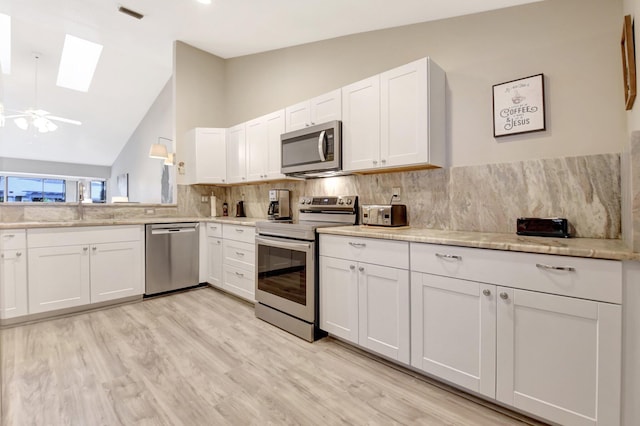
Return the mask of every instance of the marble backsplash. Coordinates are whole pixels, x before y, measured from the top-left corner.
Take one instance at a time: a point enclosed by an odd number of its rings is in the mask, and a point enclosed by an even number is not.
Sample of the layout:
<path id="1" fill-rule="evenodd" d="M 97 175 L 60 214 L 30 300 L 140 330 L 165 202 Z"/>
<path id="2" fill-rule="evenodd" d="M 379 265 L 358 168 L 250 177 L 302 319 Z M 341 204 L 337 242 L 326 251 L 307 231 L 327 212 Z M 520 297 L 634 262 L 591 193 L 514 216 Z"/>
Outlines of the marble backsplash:
<path id="1" fill-rule="evenodd" d="M 524 161 L 520 162 L 377 174 L 344 176 L 340 177 L 237 186 L 224 188 L 224 198 L 229 204 L 229 216 L 235 216 L 235 203 L 243 199 L 247 216 L 265 218 L 268 206 L 268 190 L 274 188 L 289 188 L 294 205 L 301 195 L 317 195 L 358 194 L 361 204 L 389 203 L 394 186 L 401 189 L 401 203 L 408 205 L 411 226 L 447 230 L 510 233 L 515 232 L 516 217 L 566 217 L 575 228 L 576 236 L 594 238 L 621 238 L 620 154 L 603 154 L 597 155 Z M 179 205 L 185 204 L 182 198 L 189 199 L 191 215 L 198 209 L 198 215 L 208 216 L 209 204 L 200 202 L 199 194 L 206 194 L 216 187 L 198 186 L 184 187 L 179 190 Z M 640 197 L 634 207 L 640 210 Z M 294 208 L 294 219 L 298 215 Z"/>
<path id="2" fill-rule="evenodd" d="M 412 171 L 277 182 L 227 187 L 204 185 L 178 185 L 178 205 L 83 205 L 81 209 L 75 204 L 48 205 L 50 204 L 0 204 L 0 220 L 4 222 L 37 221 L 65 221 L 69 220 L 153 217 L 210 217 L 208 197 L 213 193 L 218 199 L 218 215 L 222 215 L 222 204 L 225 200 L 229 206 L 229 216 L 235 216 L 237 202 L 243 199 L 246 215 L 250 217 L 266 217 L 268 206 L 268 190 L 274 188 L 290 189 L 293 206 L 302 195 L 358 195 L 361 204 L 389 204 L 393 188 L 400 188 L 400 202 L 408 206 L 410 225 L 434 229 L 508 233 L 514 233 L 516 218 L 523 216 L 548 217 L 566 217 L 576 229 L 576 236 L 594 238 L 621 238 L 621 154 L 597 155 L 524 161 L 520 162 Z M 633 216 L 635 236 L 635 247 L 640 248 L 640 173 L 636 172 L 634 178 Z M 640 171 L 640 139 L 633 142 L 631 156 L 632 170 Z M 294 207 L 293 212 L 294 220 L 298 214 Z"/>

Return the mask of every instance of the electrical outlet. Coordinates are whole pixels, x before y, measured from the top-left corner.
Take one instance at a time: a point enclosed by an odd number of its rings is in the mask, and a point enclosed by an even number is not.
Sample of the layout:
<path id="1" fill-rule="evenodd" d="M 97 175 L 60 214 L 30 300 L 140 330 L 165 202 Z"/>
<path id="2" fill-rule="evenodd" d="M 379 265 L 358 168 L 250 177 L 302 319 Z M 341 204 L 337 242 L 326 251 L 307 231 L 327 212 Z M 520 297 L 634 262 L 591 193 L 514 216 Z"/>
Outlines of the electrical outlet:
<path id="1" fill-rule="evenodd" d="M 201 202 L 203 203 L 207 203 L 209 201 L 209 197 L 207 196 L 201 196 Z"/>
<path id="2" fill-rule="evenodd" d="M 400 194 L 401 196 L 401 188 L 399 187 L 394 187 L 392 190 L 392 197 L 393 201 L 400 201 L 401 199 Z"/>
<path id="3" fill-rule="evenodd" d="M 145 214 L 150 215 L 155 214 L 155 210 L 153 209 L 146 209 L 145 212 Z"/>

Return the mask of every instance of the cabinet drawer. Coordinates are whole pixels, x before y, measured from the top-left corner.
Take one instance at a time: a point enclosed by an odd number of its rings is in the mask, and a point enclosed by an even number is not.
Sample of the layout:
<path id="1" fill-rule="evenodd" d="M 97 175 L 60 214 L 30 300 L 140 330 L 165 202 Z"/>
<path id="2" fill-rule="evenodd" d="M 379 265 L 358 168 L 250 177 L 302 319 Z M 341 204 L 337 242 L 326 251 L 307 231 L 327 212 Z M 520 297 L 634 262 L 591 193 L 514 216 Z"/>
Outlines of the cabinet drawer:
<path id="1" fill-rule="evenodd" d="M 238 296 L 242 297 L 250 301 L 255 301 L 255 280 L 254 273 L 241 268 L 237 268 L 233 266 L 225 265 L 224 270 L 224 280 L 223 289 Z"/>
<path id="2" fill-rule="evenodd" d="M 14 230 L 4 230 L 0 231 L 0 249 L 22 249 L 26 248 L 26 231 L 23 229 L 18 229 Z"/>
<path id="3" fill-rule="evenodd" d="M 226 239 L 244 242 L 254 244 L 255 242 L 255 228 L 250 226 L 237 225 L 227 224 L 222 225 L 223 238 Z"/>
<path id="4" fill-rule="evenodd" d="M 346 237 L 330 235 L 320 235 L 320 255 L 325 256 L 375 264 L 383 266 L 388 266 L 403 269 L 409 269 L 409 246 L 407 242 L 383 240 L 368 238 Z"/>
<path id="5" fill-rule="evenodd" d="M 223 252 L 225 265 L 230 265 L 250 271 L 254 271 L 255 257 L 255 245 L 247 243 L 229 240 L 223 240 Z"/>
<path id="6" fill-rule="evenodd" d="M 75 227 L 50 228 L 28 229 L 28 237 L 29 248 L 42 247 L 64 246 L 90 244 L 132 241 L 143 241 L 144 229 L 143 225 L 124 226 Z"/>
<path id="7" fill-rule="evenodd" d="M 223 225 L 219 223 L 212 223 L 208 222 L 207 224 L 206 222 L 206 233 L 207 237 L 222 237 L 223 233 L 222 232 L 222 227 Z"/>
<path id="8" fill-rule="evenodd" d="M 412 270 L 428 273 L 535 291 L 621 304 L 622 290 L 622 263 L 618 261 L 561 256 L 479 249 L 452 246 L 411 243 L 411 260 Z"/>

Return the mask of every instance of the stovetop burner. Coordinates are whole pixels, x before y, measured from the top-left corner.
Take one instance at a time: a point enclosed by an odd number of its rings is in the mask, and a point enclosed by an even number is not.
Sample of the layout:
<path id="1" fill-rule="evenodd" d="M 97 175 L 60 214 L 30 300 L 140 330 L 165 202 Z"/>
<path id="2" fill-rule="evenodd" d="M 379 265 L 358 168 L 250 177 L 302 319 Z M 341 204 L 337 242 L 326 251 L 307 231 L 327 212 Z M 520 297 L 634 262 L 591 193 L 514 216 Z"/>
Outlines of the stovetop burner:
<path id="1" fill-rule="evenodd" d="M 320 196 L 308 197 L 302 196 L 299 201 L 299 221 L 270 221 L 258 222 L 256 226 L 258 235 L 272 236 L 313 241 L 316 237 L 316 229 L 320 227 L 353 225 L 357 223 L 358 211 L 358 196 Z"/>

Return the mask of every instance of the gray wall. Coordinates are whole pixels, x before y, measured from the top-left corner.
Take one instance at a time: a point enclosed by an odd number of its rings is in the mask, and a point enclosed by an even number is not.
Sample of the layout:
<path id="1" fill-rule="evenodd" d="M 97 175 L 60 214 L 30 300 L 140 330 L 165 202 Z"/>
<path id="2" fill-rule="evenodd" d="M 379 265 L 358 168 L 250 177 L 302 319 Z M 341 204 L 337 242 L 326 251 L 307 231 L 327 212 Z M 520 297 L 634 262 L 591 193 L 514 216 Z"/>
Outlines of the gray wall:
<path id="1" fill-rule="evenodd" d="M 109 202 L 111 202 L 111 196 L 119 194 L 116 177 L 121 174 L 129 173 L 129 201 L 145 203 L 161 203 L 162 180 L 163 172 L 175 174 L 174 167 L 165 167 L 162 160 L 149 158 L 149 151 L 151 144 L 159 142 L 158 137 L 173 140 L 173 106 L 172 79 L 170 79 L 156 99 L 143 119 L 138 126 L 112 166 L 109 184 Z M 171 185 L 172 189 L 172 202 L 176 203 L 175 178 L 172 177 Z M 159 141 L 167 146 L 170 153 L 175 151 L 173 142 L 164 140 Z"/>
<path id="2" fill-rule="evenodd" d="M 623 148 L 626 132 L 620 64 L 620 42 L 622 0 L 557 0 L 547 1 L 490 12 L 343 37 L 265 53 L 226 60 L 226 86 L 227 126 L 233 125 L 325 92 L 424 56 L 430 56 L 447 72 L 447 134 L 451 151 L 450 164 L 456 166 L 507 162 L 533 159 L 618 152 Z M 527 135 L 494 139 L 492 127 L 492 85 L 543 72 L 546 78 L 547 131 Z"/>

